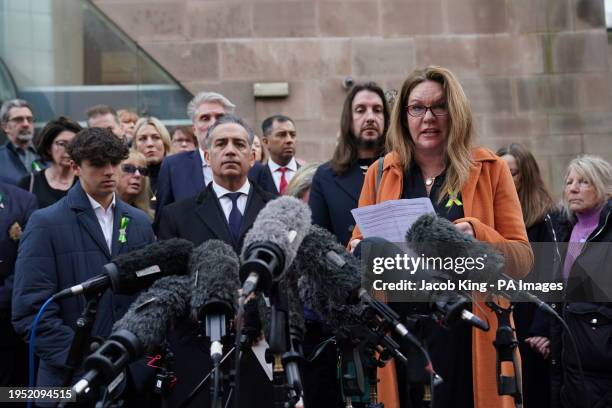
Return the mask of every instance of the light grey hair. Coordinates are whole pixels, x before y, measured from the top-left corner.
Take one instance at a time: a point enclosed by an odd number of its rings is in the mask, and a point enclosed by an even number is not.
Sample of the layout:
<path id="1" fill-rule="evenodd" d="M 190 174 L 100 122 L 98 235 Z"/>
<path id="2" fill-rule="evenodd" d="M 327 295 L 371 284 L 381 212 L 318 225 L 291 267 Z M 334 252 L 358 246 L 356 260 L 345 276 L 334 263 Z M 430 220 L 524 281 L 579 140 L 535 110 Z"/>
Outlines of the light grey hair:
<path id="1" fill-rule="evenodd" d="M 592 155 L 582 155 L 572 160 L 568 165 L 564 179 L 564 182 L 572 170 L 585 179 L 593 186 L 596 192 L 599 203 L 603 204 L 612 197 L 612 166 L 607 161 L 600 157 Z M 571 219 L 574 214 L 570 211 L 568 202 L 564 194 L 563 201 L 563 210 L 566 216 Z"/>
<path id="2" fill-rule="evenodd" d="M 33 114 L 33 110 L 30 104 L 26 100 L 20 99 L 11 99 L 3 103 L 0 109 L 0 123 L 4 123 L 8 122 L 10 110 L 14 108 L 22 108 L 24 107 L 29 109 Z"/>
<path id="3" fill-rule="evenodd" d="M 250 127 L 244 120 L 237 116 L 233 114 L 226 114 L 220 118 L 212 125 L 208 129 L 205 140 L 206 149 L 210 149 L 212 141 L 211 135 L 218 126 L 225 124 L 237 124 L 244 128 L 248 135 L 247 139 L 249 148 L 251 147 L 254 139 L 254 132 Z"/>
<path id="4" fill-rule="evenodd" d="M 193 121 L 198 107 L 203 103 L 217 103 L 221 105 L 224 109 L 226 113 L 233 113 L 235 106 L 229 99 L 222 95 L 218 93 L 212 92 L 200 92 L 194 96 L 187 106 L 187 114 L 189 118 Z"/>
<path id="5" fill-rule="evenodd" d="M 299 168 L 289 183 L 285 192 L 286 195 L 292 196 L 299 199 L 302 199 L 307 191 L 311 188 L 312 180 L 317 169 L 321 163 L 319 162 L 314 162 L 303 165 Z"/>

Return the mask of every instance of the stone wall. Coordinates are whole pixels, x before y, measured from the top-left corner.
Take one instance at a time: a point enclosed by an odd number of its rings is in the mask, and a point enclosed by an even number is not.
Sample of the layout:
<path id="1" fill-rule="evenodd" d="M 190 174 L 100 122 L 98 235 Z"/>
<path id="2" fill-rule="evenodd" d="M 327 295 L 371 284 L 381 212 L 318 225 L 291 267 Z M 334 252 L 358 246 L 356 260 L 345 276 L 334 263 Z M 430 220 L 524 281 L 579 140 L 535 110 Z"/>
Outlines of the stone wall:
<path id="1" fill-rule="evenodd" d="M 447 66 L 460 77 L 476 114 L 479 143 L 494 149 L 511 141 L 523 142 L 536 154 L 549 185 L 559 193 L 565 166 L 570 158 L 579 153 L 597 153 L 612 161 L 612 102 L 608 38 L 605 27 L 603 0 L 199 0 L 93 0 L 96 5 L 190 91 L 213 90 L 223 93 L 238 105 L 238 113 L 246 118 L 257 128 L 263 118 L 274 113 L 284 113 L 297 120 L 299 157 L 309 160 L 327 160 L 334 147 L 342 101 L 347 91 L 342 87 L 343 78 L 350 75 L 357 80 L 376 80 L 386 88 L 398 88 L 411 70 L 431 64 Z M 255 100 L 252 89 L 253 82 L 289 82 L 291 95 L 285 99 Z"/>

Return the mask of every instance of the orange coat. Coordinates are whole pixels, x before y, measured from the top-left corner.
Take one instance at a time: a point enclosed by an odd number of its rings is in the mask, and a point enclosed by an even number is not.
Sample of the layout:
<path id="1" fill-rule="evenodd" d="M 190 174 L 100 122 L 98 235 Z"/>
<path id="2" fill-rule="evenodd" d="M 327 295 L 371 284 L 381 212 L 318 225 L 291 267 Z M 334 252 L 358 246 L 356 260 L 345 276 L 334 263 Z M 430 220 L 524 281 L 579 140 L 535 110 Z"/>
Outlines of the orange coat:
<path id="1" fill-rule="evenodd" d="M 528 241 L 520 204 L 512 177 L 506 164 L 487 148 L 475 148 L 472 152 L 473 166 L 470 171 L 469 177 L 461 192 L 461 199 L 463 204 L 464 218 L 458 219 L 455 223 L 466 221 L 472 225 L 477 240 L 495 243 L 513 243 L 498 248 L 503 252 L 506 259 L 507 272 L 517 278 L 523 277 L 530 271 L 533 261 L 533 254 Z M 496 373 L 496 353 L 493 344 L 497 328 L 497 316 L 481 301 L 485 298 L 480 295 L 478 300 L 481 308 L 474 307 L 473 313 L 489 322 L 491 328 L 487 333 L 477 329 L 472 329 L 472 354 L 474 394 L 474 408 L 514 408 L 513 398 L 508 396 L 502 397 L 497 394 Z M 376 192 L 376 178 L 378 170 L 378 163 L 373 164 L 367 172 L 359 201 L 359 207 L 402 198 L 404 171 L 399 162 L 397 154 L 392 152 L 384 156 L 383 175 Z M 378 401 L 384 403 L 385 408 L 400 408 L 397 386 L 398 386 L 393 361 L 378 371 Z M 361 231 L 356 226 L 351 239 L 362 238 Z M 503 299 L 503 306 L 509 305 Z"/>

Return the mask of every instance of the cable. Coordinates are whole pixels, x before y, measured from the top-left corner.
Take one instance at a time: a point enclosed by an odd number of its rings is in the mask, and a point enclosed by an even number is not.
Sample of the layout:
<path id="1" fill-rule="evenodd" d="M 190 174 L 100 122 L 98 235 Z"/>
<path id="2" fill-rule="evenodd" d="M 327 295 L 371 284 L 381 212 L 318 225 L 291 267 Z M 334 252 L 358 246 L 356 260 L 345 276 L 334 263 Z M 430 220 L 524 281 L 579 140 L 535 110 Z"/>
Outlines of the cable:
<path id="1" fill-rule="evenodd" d="M 28 371 L 29 369 L 28 381 L 29 387 L 35 387 L 34 364 L 34 357 L 36 334 L 36 329 L 42 315 L 49 304 L 53 301 L 53 297 L 49 297 L 45 302 L 40 309 L 35 318 L 32 325 L 30 332 L 29 344 L 28 349 Z M 32 401 L 28 401 L 27 406 L 28 408 L 32 408 Z"/>

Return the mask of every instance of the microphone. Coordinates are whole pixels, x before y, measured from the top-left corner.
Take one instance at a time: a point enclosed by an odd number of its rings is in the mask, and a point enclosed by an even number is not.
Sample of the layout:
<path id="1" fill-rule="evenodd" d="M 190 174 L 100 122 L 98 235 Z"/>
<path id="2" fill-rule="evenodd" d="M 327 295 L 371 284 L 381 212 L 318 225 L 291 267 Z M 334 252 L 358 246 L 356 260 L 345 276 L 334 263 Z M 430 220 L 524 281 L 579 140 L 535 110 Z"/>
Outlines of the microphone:
<path id="1" fill-rule="evenodd" d="M 192 317 L 199 322 L 205 321 L 205 331 L 211 342 L 211 359 L 216 367 L 221 362 L 223 346 L 221 340 L 227 333 L 227 327 L 230 320 L 234 317 L 240 283 L 238 278 L 239 260 L 231 246 L 219 240 L 208 240 L 196 248 L 193 252 L 190 265 L 191 275 L 195 278 L 195 283 L 191 291 L 191 298 L 189 303 Z"/>
<path id="2" fill-rule="evenodd" d="M 189 260 L 193 246 L 192 242 L 182 239 L 174 238 L 169 240 L 156 242 L 134 251 L 118 256 L 110 263 L 103 266 L 103 273 L 77 285 L 64 289 L 52 296 L 55 301 L 81 294 L 90 295 L 99 293 L 110 287 L 115 294 L 133 294 L 146 287 L 162 276 L 187 274 Z"/>
<path id="3" fill-rule="evenodd" d="M 167 332 L 172 323 L 187 313 L 188 302 L 193 280 L 190 276 L 174 276 L 166 276 L 158 280 L 148 289 L 140 294 L 130 306 L 125 315 L 114 324 L 111 336 L 93 353 L 85 359 L 84 366 L 86 373 L 72 388 L 77 396 L 88 392 L 91 383 L 96 382 L 106 383 L 112 381 L 127 365 L 146 353 L 155 353 L 164 340 Z"/>
<path id="4" fill-rule="evenodd" d="M 243 296 L 245 297 L 255 291 L 267 291 L 274 280 L 278 280 L 286 269 L 291 264 L 304 237 L 310 225 L 311 212 L 308 206 L 300 200 L 292 197 L 284 196 L 271 201 L 261 210 L 252 227 L 245 237 L 241 258 L 243 262 L 239 272 L 240 279 L 243 283 Z"/>
<path id="5" fill-rule="evenodd" d="M 466 234 L 461 233 L 450 221 L 432 214 L 425 214 L 415 221 L 406 235 L 406 240 L 409 246 L 415 251 L 429 256 L 440 257 L 456 256 L 475 259 L 479 257 L 486 258 L 483 269 L 474 268 L 468 271 L 466 277 L 474 281 L 487 283 L 487 287 L 494 287 L 493 291 L 510 300 L 521 299 L 535 303 L 539 308 L 555 314 L 557 314 L 550 306 L 533 294 L 525 290 L 504 291 L 499 289 L 496 280 L 504 280 L 512 283 L 515 288 L 520 288 L 520 283 L 502 271 L 505 265 L 504 256 L 489 244 L 478 240 Z M 448 275 L 460 276 L 452 273 Z"/>

